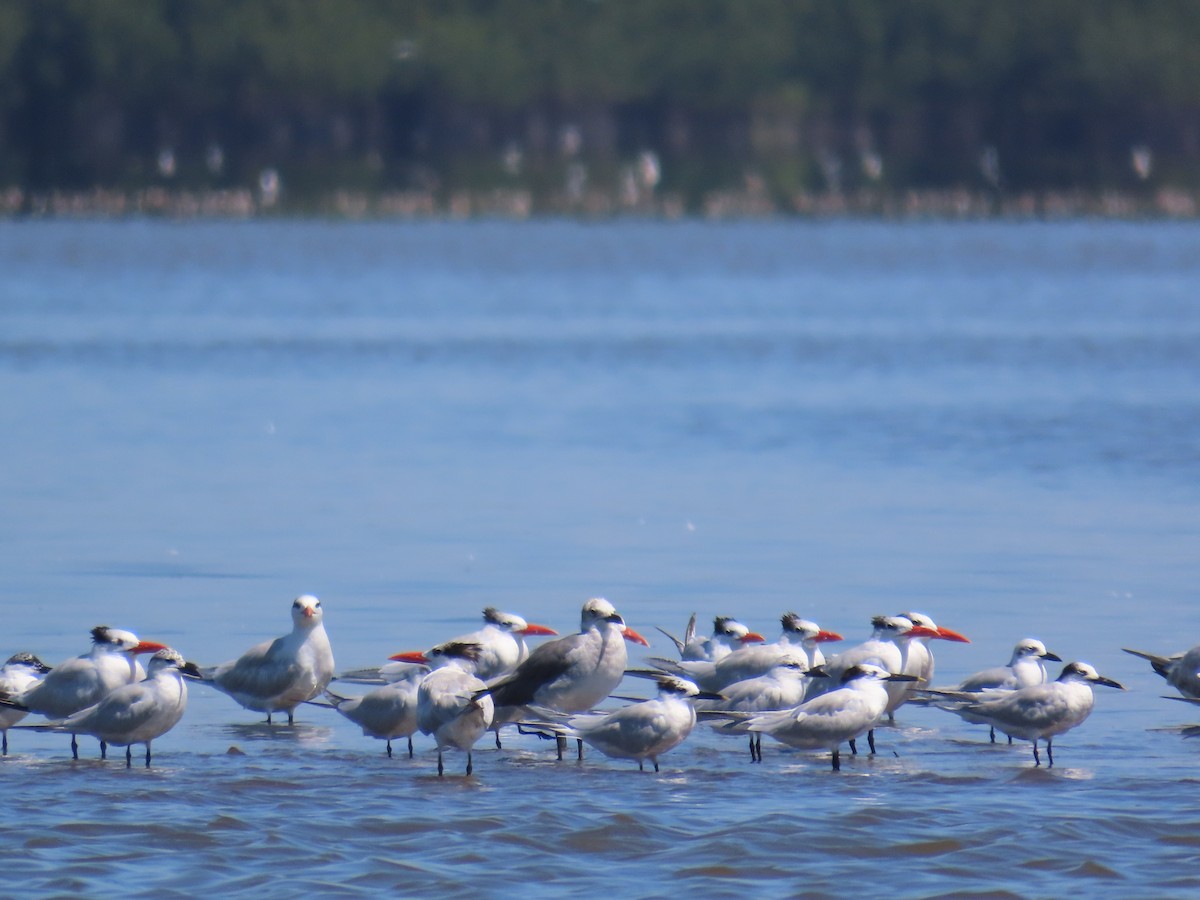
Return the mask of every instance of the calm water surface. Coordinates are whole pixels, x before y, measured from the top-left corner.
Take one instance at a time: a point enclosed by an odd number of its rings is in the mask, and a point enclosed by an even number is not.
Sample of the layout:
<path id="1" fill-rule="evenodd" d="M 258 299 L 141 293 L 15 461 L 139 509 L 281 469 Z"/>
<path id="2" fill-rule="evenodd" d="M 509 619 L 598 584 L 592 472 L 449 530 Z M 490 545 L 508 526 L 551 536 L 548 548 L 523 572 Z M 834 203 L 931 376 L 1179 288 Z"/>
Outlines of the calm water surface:
<path id="1" fill-rule="evenodd" d="M 1028 746 L 986 745 L 986 732 L 934 710 L 904 708 L 874 759 L 858 758 L 833 776 L 824 757 L 765 746 L 765 763 L 750 767 L 742 745 L 700 730 L 653 774 L 597 756 L 561 764 L 532 736 L 476 753 L 476 776 L 439 778 L 427 739 L 414 760 L 385 758 L 380 746 L 325 709 L 302 710 L 297 728 L 269 728 L 224 696 L 195 687 L 186 719 L 158 743 L 151 771 L 99 763 L 90 740 L 77 764 L 59 737 L 15 732 L 3 763 L 0 835 L 7 884 L 28 894 L 327 894 L 568 895 L 842 896 L 885 889 L 901 896 L 1193 896 L 1200 887 L 1200 745 L 1165 729 L 1196 719 L 1123 645 L 1170 653 L 1200 642 L 1196 588 L 1200 566 L 1200 227 L 1164 224 L 654 224 L 0 223 L 0 595 L 4 654 L 28 647 L 52 663 L 85 650 L 89 627 L 105 621 L 169 643 L 203 664 L 221 661 L 285 629 L 295 594 L 320 594 L 340 667 L 364 666 L 473 628 L 488 603 L 570 631 L 587 596 L 605 595 L 665 654 L 656 625 L 679 633 L 689 615 L 733 614 L 770 635 L 791 608 L 859 641 L 872 615 L 917 607 L 975 640 L 937 648 L 939 682 L 1000 662 L 1026 634 L 1129 685 L 1128 693 L 1100 690 L 1093 718 L 1058 742 L 1055 769 L 1032 770 Z"/>

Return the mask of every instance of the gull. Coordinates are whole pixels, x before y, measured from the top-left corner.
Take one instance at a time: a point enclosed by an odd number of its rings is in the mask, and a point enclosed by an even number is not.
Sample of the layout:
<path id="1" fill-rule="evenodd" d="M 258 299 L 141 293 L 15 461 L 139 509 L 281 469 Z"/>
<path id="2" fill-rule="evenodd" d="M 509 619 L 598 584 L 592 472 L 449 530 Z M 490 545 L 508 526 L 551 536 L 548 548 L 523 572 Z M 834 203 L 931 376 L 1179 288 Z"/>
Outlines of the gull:
<path id="1" fill-rule="evenodd" d="M 417 697 L 419 684 L 429 671 L 427 667 L 419 665 L 403 665 L 403 674 L 395 680 L 357 697 L 344 696 L 326 687 L 324 694 L 328 705 L 350 721 L 361 727 L 364 735 L 386 740 L 386 751 L 389 758 L 393 755 L 391 740 L 395 738 L 407 737 L 409 759 L 413 757 L 412 735 L 418 730 L 417 713 Z"/>
<path id="2" fill-rule="evenodd" d="M 511 674 L 489 684 L 479 693 L 491 695 L 498 713 L 507 716 L 507 707 L 522 707 L 534 704 L 562 713 L 585 712 L 607 697 L 622 679 L 627 661 L 626 640 L 649 646 L 645 639 L 626 625 L 611 603 L 603 598 L 591 598 L 582 606 L 580 632 L 540 644 Z M 560 740 L 558 758 L 562 758 L 563 744 Z M 578 752 L 582 758 L 582 740 Z"/>
<path id="3" fill-rule="evenodd" d="M 126 766 L 132 766 L 132 743 L 145 743 L 145 764 L 148 769 L 151 763 L 151 742 L 173 728 L 183 715 L 187 701 L 186 677 L 200 678 L 199 669 L 170 647 L 155 652 L 148 662 L 146 677 L 142 680 L 117 687 L 97 703 L 59 721 L 26 727 L 36 730 L 75 734 L 89 734 L 107 743 L 126 747 Z"/>
<path id="4" fill-rule="evenodd" d="M 0 698 L 9 699 L 20 696 L 51 670 L 35 655 L 27 651 L 21 651 L 11 656 L 0 669 Z M 8 755 L 8 729 L 23 719 L 28 714 L 25 709 L 14 706 L 0 706 L 0 737 L 2 737 L 2 755 Z"/>
<path id="5" fill-rule="evenodd" d="M 733 651 L 748 644 L 765 642 L 765 638 L 730 616 L 718 616 L 714 618 L 712 635 L 708 637 L 698 637 L 695 633 L 695 613 L 690 619 L 682 642 L 661 628 L 657 629 L 669 638 L 676 646 L 682 660 L 717 662 Z"/>
<path id="6" fill-rule="evenodd" d="M 448 642 L 437 646 L 423 654 L 406 653 L 391 657 L 434 667 L 418 684 L 416 710 L 417 725 L 422 733 L 433 736 L 438 748 L 438 776 L 444 775 L 443 749 L 454 748 L 467 752 L 466 776 L 473 773 L 472 748 L 491 724 L 494 710 L 493 700 L 486 692 L 487 685 L 473 673 L 475 661 L 482 651 L 477 643 Z"/>
<path id="7" fill-rule="evenodd" d="M 1066 664 L 1058 678 L 1052 682 L 1019 688 L 991 699 L 969 699 L 970 694 L 962 699 L 962 706 L 979 719 L 1007 734 L 1032 742 L 1035 765 L 1041 765 L 1037 744 L 1039 739 L 1045 739 L 1049 766 L 1053 767 L 1052 739 L 1082 724 L 1090 714 L 1094 704 L 1093 685 L 1099 684 L 1125 690 L 1118 682 L 1100 675 L 1091 665 L 1083 662 L 1071 662 Z"/>
<path id="8" fill-rule="evenodd" d="M 840 675 L 838 687 L 804 702 L 795 708 L 752 716 L 729 726 L 730 730 L 767 734 L 779 741 L 795 748 L 810 750 L 826 749 L 830 751 L 833 771 L 840 770 L 839 745 L 852 740 L 872 728 L 884 713 L 889 699 L 885 684 L 916 681 L 916 676 L 892 672 L 868 662 L 847 667 Z M 823 673 L 810 670 L 810 675 Z"/>
<path id="9" fill-rule="evenodd" d="M 702 691 L 693 683 L 675 676 L 655 673 L 653 677 L 659 687 L 656 698 L 630 704 L 612 712 L 592 713 L 573 716 L 562 723 L 536 723 L 534 727 L 545 728 L 561 736 L 582 740 L 608 757 L 638 761 L 640 771 L 645 771 L 645 761 L 651 761 L 657 774 L 660 770 L 658 757 L 677 746 L 690 735 L 697 720 L 693 702 L 700 699 L 721 700 L 720 695 Z"/>
<path id="10" fill-rule="evenodd" d="M 734 683 L 763 675 L 772 669 L 784 658 L 799 652 L 807 658 L 809 667 L 821 666 L 826 661 L 819 645 L 825 642 L 842 640 L 841 634 L 821 629 L 816 623 L 789 612 L 781 617 L 782 634 L 777 641 L 740 647 L 716 662 L 683 660 L 677 661 L 654 657 L 648 660 L 662 670 L 691 680 L 704 690 L 720 692 Z"/>
<path id="11" fill-rule="evenodd" d="M 1127 648 L 1123 648 L 1125 652 L 1150 661 L 1153 670 L 1162 677 L 1185 697 L 1200 698 L 1200 644 L 1185 652 L 1169 656 L 1163 656 L 1144 651 Z"/>
<path id="12" fill-rule="evenodd" d="M 1005 692 L 1044 683 L 1049 679 L 1042 660 L 1062 661 L 1059 656 L 1047 650 L 1043 642 L 1033 638 L 1024 638 L 1015 645 L 1008 664 L 979 671 L 969 676 L 955 687 L 918 690 L 928 701 L 956 713 L 966 721 L 978 724 L 989 724 L 955 702 L 962 699 L 962 694 L 980 695 L 972 699 L 992 699 Z M 990 728 L 990 741 L 995 743 L 995 727 Z M 944 701 L 945 696 L 951 699 L 950 704 Z"/>
<path id="13" fill-rule="evenodd" d="M 89 652 L 61 663 L 14 699 L 29 711 L 54 719 L 64 719 L 79 711 L 95 704 L 116 688 L 142 679 L 146 674 L 135 657 L 140 654 L 165 650 L 165 645 L 155 642 L 141 641 L 131 632 L 102 625 L 91 629 L 93 645 Z M 72 732 L 71 745 L 73 758 L 79 758 L 76 736 Z M 106 756 L 106 742 L 101 738 L 101 758 Z"/>
<path id="14" fill-rule="evenodd" d="M 204 681 L 233 698 L 244 708 L 267 713 L 268 724 L 274 711 L 286 711 L 289 725 L 294 723 L 294 710 L 300 704 L 321 695 L 334 675 L 334 660 L 323 622 L 323 613 L 320 601 L 312 595 L 301 595 L 292 604 L 291 613 L 293 628 L 289 634 L 254 646 L 237 659 L 202 671 Z"/>

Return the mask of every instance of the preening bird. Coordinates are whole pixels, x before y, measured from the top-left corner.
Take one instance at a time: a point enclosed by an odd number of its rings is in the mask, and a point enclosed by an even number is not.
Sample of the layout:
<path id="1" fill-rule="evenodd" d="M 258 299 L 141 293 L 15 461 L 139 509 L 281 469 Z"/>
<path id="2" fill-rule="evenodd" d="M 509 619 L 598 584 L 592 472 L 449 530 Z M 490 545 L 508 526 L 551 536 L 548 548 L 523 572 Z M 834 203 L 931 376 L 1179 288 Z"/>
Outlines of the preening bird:
<path id="1" fill-rule="evenodd" d="M 15 700 L 51 670 L 35 655 L 24 650 L 11 656 L 0 669 L 0 701 L 13 701 L 15 705 L 9 706 L 0 704 L 0 737 L 2 737 L 2 754 L 6 756 L 8 752 L 8 729 L 19 722 L 28 715 L 28 711 Z"/>

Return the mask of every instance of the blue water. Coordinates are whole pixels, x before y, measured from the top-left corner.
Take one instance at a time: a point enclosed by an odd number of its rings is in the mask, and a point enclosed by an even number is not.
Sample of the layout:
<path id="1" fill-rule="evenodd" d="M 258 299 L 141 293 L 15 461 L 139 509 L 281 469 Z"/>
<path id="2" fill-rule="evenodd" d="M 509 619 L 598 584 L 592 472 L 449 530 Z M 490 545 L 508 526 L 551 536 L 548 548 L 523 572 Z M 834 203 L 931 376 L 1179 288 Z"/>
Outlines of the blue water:
<path id="1" fill-rule="evenodd" d="M 1129 685 L 1127 694 L 1100 689 L 1092 719 L 1056 742 L 1056 768 L 1032 770 L 1028 745 L 987 747 L 986 734 L 936 710 L 904 708 L 874 759 L 856 759 L 834 777 L 825 758 L 766 745 L 763 765 L 750 767 L 742 745 L 700 729 L 652 775 L 598 756 L 561 765 L 531 736 L 476 753 L 475 777 L 437 778 L 430 744 L 419 739 L 417 760 L 394 759 L 326 709 L 303 710 L 296 729 L 268 728 L 223 696 L 194 687 L 186 719 L 158 743 L 151 771 L 70 758 L 61 738 L 13 732 L 0 821 L 8 883 L 36 893 L 255 894 L 419 892 L 456 896 L 704 893 L 713 896 L 838 896 L 879 884 L 900 895 L 1193 895 L 1200 884 L 1199 744 L 1165 728 L 1196 719 L 1124 645 L 1171 653 L 1200 642 L 1196 602 L 1200 552 L 1200 227 L 1193 224 L 543 223 L 342 224 L 323 222 L 176 223 L 0 222 L 0 598 L 5 619 L 0 655 L 28 647 L 52 663 L 83 651 L 92 624 L 119 624 L 213 664 L 284 630 L 295 594 L 320 594 L 339 667 L 364 666 L 472 629 L 490 603 L 569 632 L 586 597 L 607 595 L 662 655 L 689 615 L 731 614 L 773 637 L 780 613 L 794 609 L 858 641 L 872 615 L 917 607 L 975 641 L 938 647 L 938 682 L 1005 661 L 1015 640 L 1028 635 Z"/>

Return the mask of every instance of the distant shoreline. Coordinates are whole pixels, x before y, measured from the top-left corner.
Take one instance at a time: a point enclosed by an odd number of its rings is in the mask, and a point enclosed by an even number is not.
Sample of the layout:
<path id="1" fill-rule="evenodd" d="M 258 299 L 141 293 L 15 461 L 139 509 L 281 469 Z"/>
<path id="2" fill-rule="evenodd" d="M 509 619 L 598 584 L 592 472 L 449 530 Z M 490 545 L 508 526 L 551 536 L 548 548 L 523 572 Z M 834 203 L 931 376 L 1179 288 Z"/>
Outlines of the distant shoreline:
<path id="1" fill-rule="evenodd" d="M 0 190 L 0 220 L 59 218 L 102 219 L 136 217 L 179 219 L 238 219 L 317 216 L 347 220 L 462 220 L 478 218 L 522 220 L 551 217 L 589 220 L 628 217 L 669 220 L 686 219 L 727 220 L 777 218 L 819 219 L 854 218 L 897 220 L 960 220 L 1015 219 L 1019 220 L 1132 219 L 1194 220 L 1200 217 L 1200 192 L 1168 188 L 1142 190 L 1001 192 L 963 189 L 893 191 L 805 192 L 781 199 L 756 191 L 714 191 L 704 196 L 698 208 L 690 208 L 680 196 L 664 192 L 634 199 L 599 191 L 576 197 L 535 195 L 519 189 L 438 193 L 419 191 L 378 192 L 335 190 L 299 200 L 284 196 L 268 200 L 250 189 L 188 190 L 154 187 L 126 190 L 105 189 L 29 192 L 14 187 Z"/>

